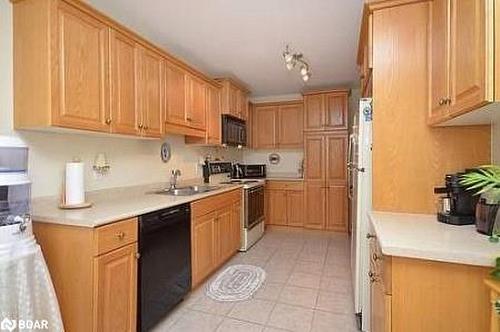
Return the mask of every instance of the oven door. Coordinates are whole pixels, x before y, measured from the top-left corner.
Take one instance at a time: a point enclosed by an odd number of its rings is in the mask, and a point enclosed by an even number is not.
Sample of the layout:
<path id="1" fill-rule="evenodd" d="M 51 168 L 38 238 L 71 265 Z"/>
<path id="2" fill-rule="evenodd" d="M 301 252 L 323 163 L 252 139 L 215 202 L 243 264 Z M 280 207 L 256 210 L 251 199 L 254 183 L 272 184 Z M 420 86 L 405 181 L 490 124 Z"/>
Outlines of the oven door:
<path id="1" fill-rule="evenodd" d="M 260 186 L 252 188 L 245 190 L 245 228 L 250 229 L 264 220 L 264 186 Z"/>

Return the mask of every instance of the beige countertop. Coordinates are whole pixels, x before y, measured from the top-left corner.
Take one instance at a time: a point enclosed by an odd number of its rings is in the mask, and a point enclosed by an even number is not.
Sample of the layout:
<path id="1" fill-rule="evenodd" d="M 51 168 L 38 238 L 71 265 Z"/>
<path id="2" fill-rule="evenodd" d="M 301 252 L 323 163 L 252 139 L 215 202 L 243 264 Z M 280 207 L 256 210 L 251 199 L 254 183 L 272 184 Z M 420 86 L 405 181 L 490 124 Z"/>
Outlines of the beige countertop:
<path id="1" fill-rule="evenodd" d="M 214 195 L 233 190 L 242 186 L 237 184 L 223 185 L 216 184 L 220 189 L 205 193 L 188 196 L 172 196 L 152 193 L 152 191 L 158 190 L 166 186 L 164 184 L 151 184 L 138 186 L 115 188 L 89 192 L 86 193 L 87 201 L 94 203 L 92 207 L 78 210 L 63 210 L 58 208 L 59 201 L 59 197 L 54 197 L 34 198 L 32 204 L 33 221 L 84 227 L 95 227 L 121 220 L 141 215 L 158 210 L 194 201 Z M 192 181 L 187 184 L 195 184 Z"/>
<path id="2" fill-rule="evenodd" d="M 488 237 L 477 232 L 474 225 L 460 226 L 454 226 L 438 222 L 435 215 L 429 215 L 380 212 L 370 212 L 370 219 L 384 255 L 403 257 L 479 266 L 493 266 L 496 257 L 500 256 L 500 244 L 490 242 Z"/>

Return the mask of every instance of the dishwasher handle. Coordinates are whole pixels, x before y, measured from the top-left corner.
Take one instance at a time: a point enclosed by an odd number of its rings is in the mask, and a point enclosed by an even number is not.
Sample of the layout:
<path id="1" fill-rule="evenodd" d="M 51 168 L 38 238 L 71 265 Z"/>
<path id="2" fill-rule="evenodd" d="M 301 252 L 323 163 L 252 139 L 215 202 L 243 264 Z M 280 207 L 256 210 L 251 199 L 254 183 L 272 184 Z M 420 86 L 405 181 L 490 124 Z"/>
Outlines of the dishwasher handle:
<path id="1" fill-rule="evenodd" d="M 190 222 L 190 208 L 189 204 L 178 206 L 178 207 L 161 210 L 144 215 L 139 218 L 139 223 L 141 231 L 146 233 L 167 227 L 170 227 L 175 224 L 183 222 Z"/>

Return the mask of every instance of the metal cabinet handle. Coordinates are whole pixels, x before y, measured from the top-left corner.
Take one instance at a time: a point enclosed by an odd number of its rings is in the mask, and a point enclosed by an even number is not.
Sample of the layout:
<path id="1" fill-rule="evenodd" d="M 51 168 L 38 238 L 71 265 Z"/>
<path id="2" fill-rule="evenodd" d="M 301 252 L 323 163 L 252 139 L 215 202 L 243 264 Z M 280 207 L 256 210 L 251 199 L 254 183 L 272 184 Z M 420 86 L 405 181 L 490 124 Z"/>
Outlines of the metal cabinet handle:
<path id="1" fill-rule="evenodd" d="M 383 258 L 375 253 L 373 253 L 372 257 L 374 261 L 377 261 L 382 259 Z"/>
<path id="2" fill-rule="evenodd" d="M 447 98 L 446 101 L 447 104 L 450 105 L 451 105 L 452 100 L 450 99 L 452 98 Z"/>
<path id="3" fill-rule="evenodd" d="M 135 255 L 136 259 L 139 259 L 141 256 L 141 254 L 137 252 Z"/>
<path id="4" fill-rule="evenodd" d="M 144 125 L 143 124 L 139 124 L 138 127 L 139 129 L 143 129 L 144 127 Z"/>
<path id="5" fill-rule="evenodd" d="M 445 98 L 441 98 L 439 101 L 439 105 L 442 106 L 446 104 L 447 103 L 447 99 Z"/>
<path id="6" fill-rule="evenodd" d="M 107 118 L 105 121 L 106 124 L 109 125 L 113 122 L 112 121 L 110 118 Z"/>
<path id="7" fill-rule="evenodd" d="M 148 126 L 143 126 L 145 127 L 142 129 L 147 130 L 150 128 Z"/>
<path id="8" fill-rule="evenodd" d="M 368 275 L 370 279 L 370 283 L 373 283 L 378 281 L 379 280 L 376 274 L 371 271 L 368 274 Z"/>
<path id="9" fill-rule="evenodd" d="M 186 120 L 190 122 L 192 121 L 192 118 L 191 117 L 187 117 Z"/>
<path id="10" fill-rule="evenodd" d="M 123 240 L 125 236 L 125 233 L 122 231 L 120 231 L 120 232 L 116 234 L 116 236 L 119 240 Z"/>
<path id="11" fill-rule="evenodd" d="M 376 235 L 369 233 L 367 233 L 366 236 L 367 239 L 375 239 L 376 237 Z"/>

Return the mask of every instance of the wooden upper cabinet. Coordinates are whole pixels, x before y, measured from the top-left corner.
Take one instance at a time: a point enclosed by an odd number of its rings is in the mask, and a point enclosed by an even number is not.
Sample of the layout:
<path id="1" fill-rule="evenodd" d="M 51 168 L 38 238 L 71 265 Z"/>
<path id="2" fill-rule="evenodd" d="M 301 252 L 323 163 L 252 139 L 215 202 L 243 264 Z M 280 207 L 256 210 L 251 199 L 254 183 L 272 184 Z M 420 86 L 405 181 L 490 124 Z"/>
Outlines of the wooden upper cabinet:
<path id="1" fill-rule="evenodd" d="M 327 163 L 326 166 L 326 178 L 329 184 L 343 184 L 347 179 L 347 167 L 346 163 L 347 159 L 347 149 L 348 139 L 347 135 L 343 134 L 338 135 L 334 134 L 330 134 L 325 137 L 325 142 L 326 146 L 325 157 Z"/>
<path id="2" fill-rule="evenodd" d="M 164 62 L 161 56 L 155 52 L 146 48 L 140 47 L 138 51 L 139 53 L 139 81 L 138 88 L 139 96 L 140 114 L 139 127 L 142 131 L 143 135 L 150 137 L 161 137 L 162 133 L 162 117 L 164 104 L 163 100 L 164 90 L 164 76 L 163 72 Z"/>
<path id="3" fill-rule="evenodd" d="M 348 93 L 342 92 L 335 92 L 329 93 L 324 95 L 325 101 L 325 122 L 324 126 L 326 130 L 347 130 L 348 97 Z"/>
<path id="4" fill-rule="evenodd" d="M 165 119 L 166 123 L 176 125 L 187 125 L 186 112 L 186 106 L 187 96 L 186 92 L 187 80 L 187 74 L 183 69 L 173 64 L 167 62 L 166 69 L 166 106 Z"/>
<path id="5" fill-rule="evenodd" d="M 491 1 L 477 0 L 435 0 L 430 5 L 430 47 L 431 61 L 430 72 L 429 115 L 428 122 L 432 125 L 454 123 L 446 121 L 479 108 L 491 102 L 498 100 L 494 90 L 495 82 L 495 67 L 498 67 L 494 54 L 494 48 L 499 42 L 494 32 L 494 9 Z M 482 124 L 482 122 L 465 122 L 462 124 Z M 468 121 L 474 121 L 473 117 Z"/>
<path id="6" fill-rule="evenodd" d="M 450 113 L 462 114 L 465 110 L 480 106 L 487 102 L 486 89 L 486 76 L 485 72 L 486 64 L 486 47 L 485 43 L 486 37 L 485 10 L 485 0 L 451 0 L 451 47 L 453 54 L 450 58 Z"/>
<path id="7" fill-rule="evenodd" d="M 219 144 L 221 143 L 221 110 L 220 89 L 215 87 L 209 86 L 207 89 L 207 133 L 208 143 Z"/>
<path id="8" fill-rule="evenodd" d="M 251 123 L 253 143 L 253 148 L 259 149 L 282 148 L 301 148 L 303 145 L 303 102 L 289 101 L 287 102 L 282 102 L 255 104 L 249 117 Z"/>
<path id="9" fill-rule="evenodd" d="M 430 77 L 432 84 L 432 88 L 430 92 L 430 117 L 442 117 L 447 115 L 448 110 L 447 105 L 447 101 L 449 94 L 449 70 L 450 66 L 449 59 L 449 52 L 450 48 L 449 39 L 449 0 L 434 0 L 429 4 L 430 8 L 431 26 L 431 52 Z"/>
<path id="10" fill-rule="evenodd" d="M 219 78 L 215 80 L 222 85 L 221 98 L 221 103 L 222 107 L 221 110 L 222 114 L 228 114 L 243 120 L 246 120 L 248 116 L 248 96 L 249 92 L 244 86 L 237 82 L 229 78 Z"/>
<path id="11" fill-rule="evenodd" d="M 190 127 L 202 130 L 206 130 L 206 111 L 207 107 L 206 100 L 206 84 L 202 80 L 190 75 L 188 77 L 188 85 L 189 89 L 188 94 L 188 100 L 186 110 L 186 119 L 189 127 Z"/>
<path id="12" fill-rule="evenodd" d="M 139 134 L 138 123 L 139 112 L 137 94 L 137 61 L 136 42 L 132 39 L 121 33 L 113 30 L 111 34 L 110 50 L 111 54 L 110 58 L 111 78 L 111 129 L 113 133 L 127 134 L 134 135 Z"/>
<path id="13" fill-rule="evenodd" d="M 253 118 L 253 147 L 263 149 L 276 147 L 277 141 L 277 128 L 278 114 L 279 106 L 257 106 L 254 111 Z"/>
<path id="14" fill-rule="evenodd" d="M 302 103 L 298 104 L 283 105 L 279 107 L 279 117 L 278 121 L 279 127 L 278 134 L 279 132 L 278 144 L 280 148 L 299 148 L 303 146 L 303 107 Z"/>
<path id="15" fill-rule="evenodd" d="M 56 17 L 57 22 L 53 27 L 54 44 L 58 48 L 53 50 L 54 54 L 54 60 L 52 73 L 53 107 L 52 120 L 54 125 L 64 127 L 97 131 L 109 131 L 109 125 L 105 123 L 109 116 L 109 76 L 108 64 L 109 30 L 107 26 L 100 21 L 64 2 L 58 2 Z M 30 94 L 25 91 L 18 91 L 18 93 Z"/>
<path id="16" fill-rule="evenodd" d="M 304 131 L 347 130 L 348 125 L 347 122 L 349 90 L 329 90 L 327 91 L 321 91 L 304 94 L 304 103 L 305 107 L 304 112 Z"/>
<path id="17" fill-rule="evenodd" d="M 325 137 L 322 135 L 306 135 L 304 139 L 304 146 L 305 152 L 304 162 L 305 170 L 304 168 L 305 176 L 305 180 L 326 181 L 325 162 Z"/>
<path id="18" fill-rule="evenodd" d="M 304 97 L 305 108 L 304 119 L 304 130 L 323 130 L 324 116 L 324 96 L 320 94 L 314 95 L 308 95 Z"/>
<path id="19" fill-rule="evenodd" d="M 137 242 L 101 256 L 94 258 L 95 281 L 96 285 L 94 298 L 96 299 L 97 316 L 95 322 L 96 327 L 94 331 L 127 331 L 131 332 L 136 330 L 137 302 Z"/>

